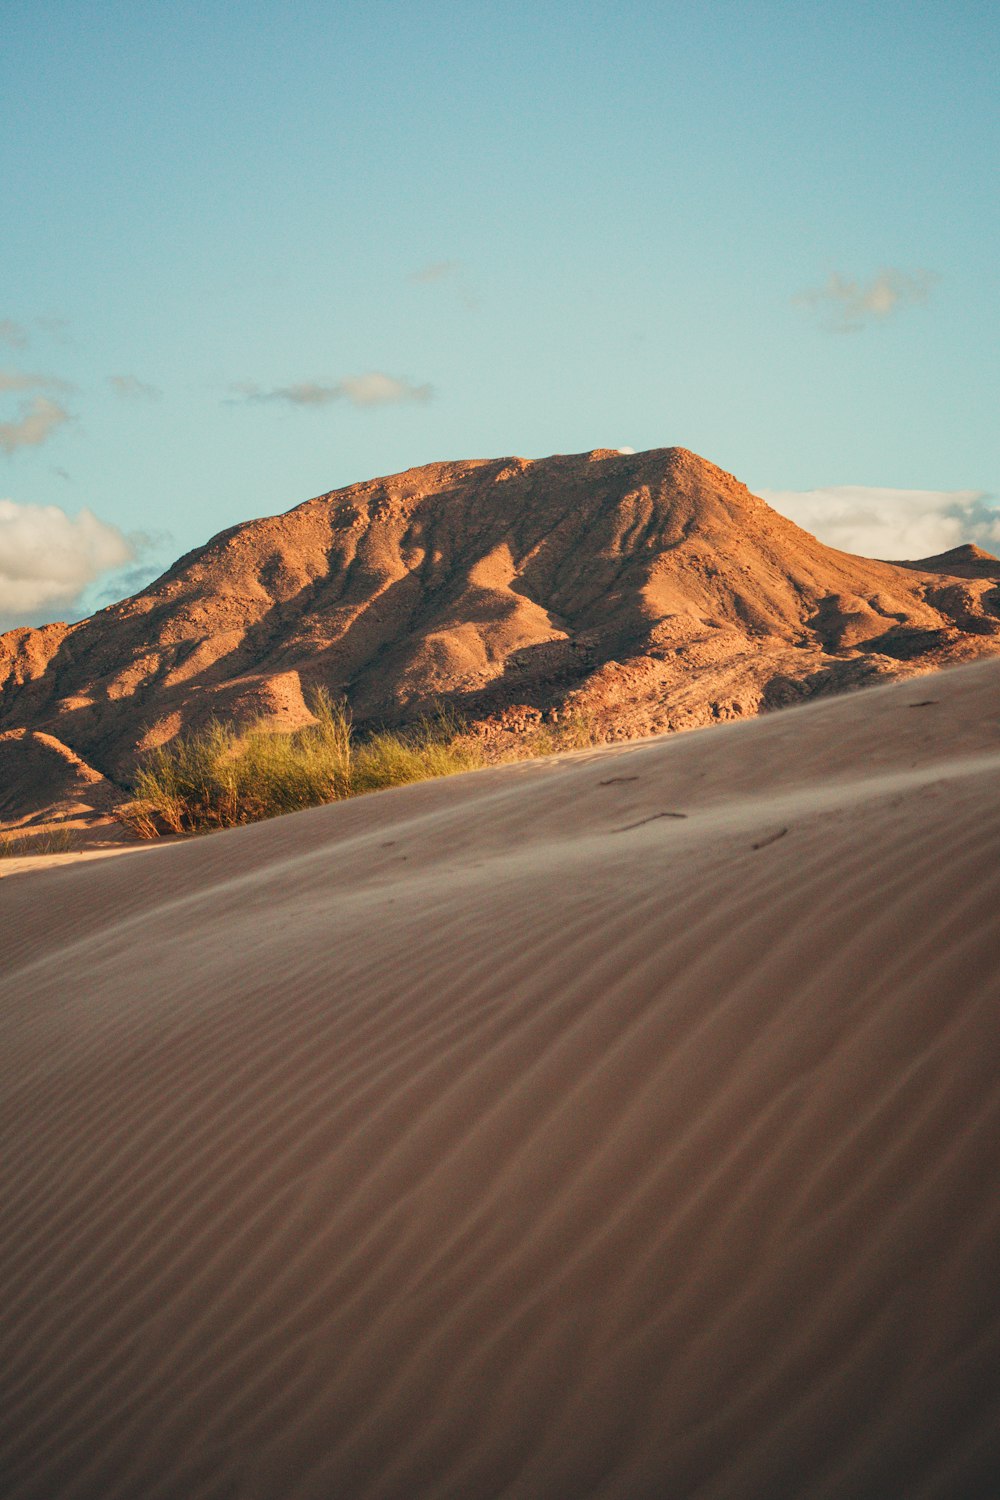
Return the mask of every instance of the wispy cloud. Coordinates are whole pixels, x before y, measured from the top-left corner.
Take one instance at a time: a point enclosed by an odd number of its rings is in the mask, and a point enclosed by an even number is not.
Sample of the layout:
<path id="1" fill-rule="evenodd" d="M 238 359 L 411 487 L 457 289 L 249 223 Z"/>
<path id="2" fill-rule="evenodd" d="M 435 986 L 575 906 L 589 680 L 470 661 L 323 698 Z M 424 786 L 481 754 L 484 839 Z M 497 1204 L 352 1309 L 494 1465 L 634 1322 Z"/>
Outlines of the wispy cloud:
<path id="1" fill-rule="evenodd" d="M 108 383 L 116 395 L 123 399 L 134 400 L 154 401 L 162 398 L 162 391 L 157 387 L 141 380 L 134 375 L 113 375 L 108 377 Z"/>
<path id="2" fill-rule="evenodd" d="M 10 499 L 0 499 L 0 629 L 38 621 L 56 612 L 71 613 L 85 587 L 106 572 L 130 562 L 135 558 L 135 544 L 114 526 L 100 520 L 87 508 L 72 517 L 58 506 L 21 505 Z"/>
<path id="3" fill-rule="evenodd" d="M 58 376 L 11 369 L 0 369 L 0 393 L 19 393 L 22 398 L 17 404 L 15 416 L 0 421 L 0 449 L 9 454 L 20 448 L 38 446 L 48 438 L 51 433 L 70 419 L 70 414 L 63 405 L 40 393 L 44 391 L 60 393 L 73 391 L 74 387 Z"/>
<path id="4" fill-rule="evenodd" d="M 27 330 L 21 325 L 10 319 L 0 319 L 0 344 L 4 344 L 11 348 L 22 349 L 26 347 L 28 342 Z"/>
<path id="5" fill-rule="evenodd" d="M 7 420 L 0 420 L 0 451 L 10 454 L 21 448 L 39 446 L 59 427 L 70 420 L 70 414 L 63 405 L 39 393 L 43 391 L 66 392 L 74 389 L 69 383 L 56 376 L 18 370 L 0 369 L 0 393 L 21 393 L 22 399 L 17 404 L 15 415 Z M 25 394 L 33 391 L 37 393 L 32 396 Z"/>
<path id="6" fill-rule="evenodd" d="M 69 342 L 70 319 L 60 316 L 45 316 L 34 319 L 35 325 L 44 333 L 58 342 L 64 344 Z"/>
<path id="7" fill-rule="evenodd" d="M 875 558 L 909 560 L 930 556 L 969 541 L 995 553 L 1000 545 L 1000 513 L 989 495 L 980 491 L 938 491 L 867 487 L 847 485 L 816 489 L 804 492 L 763 490 L 759 492 L 775 509 L 818 537 L 822 542 L 848 552 Z"/>
<path id="8" fill-rule="evenodd" d="M 303 407 L 320 407 L 342 398 L 343 393 L 338 385 L 315 382 L 299 382 L 290 385 L 265 389 L 253 383 L 241 383 L 232 387 L 236 399 L 242 399 L 251 403 L 280 402 Z"/>
<path id="9" fill-rule="evenodd" d="M 825 318 L 825 326 L 833 332 L 856 332 L 872 324 L 884 321 L 902 309 L 926 303 L 938 276 L 924 269 L 909 273 L 893 268 L 883 268 L 868 282 L 849 279 L 834 271 L 822 287 L 806 290 L 794 299 L 798 305 L 808 307 Z"/>
<path id="10" fill-rule="evenodd" d="M 411 273 L 409 279 L 413 282 L 420 284 L 431 284 L 457 275 L 461 269 L 461 264 L 453 260 L 445 260 L 427 264 Z"/>
<path id="11" fill-rule="evenodd" d="M 277 402 L 299 407 L 322 407 L 342 399 L 358 407 L 428 401 L 433 390 L 429 384 L 418 385 L 375 370 L 356 376 L 345 377 L 335 383 L 303 382 L 266 389 L 246 383 L 232 387 L 236 398 L 255 403 Z"/>
<path id="12" fill-rule="evenodd" d="M 142 564 L 114 574 L 97 596 L 96 602 L 100 607 L 132 596 L 138 593 L 157 578 L 163 570 L 161 565 Z"/>
<path id="13" fill-rule="evenodd" d="M 38 394 L 29 400 L 20 403 L 16 417 L 10 421 L 0 422 L 0 448 L 9 455 L 20 448 L 39 446 L 59 427 L 70 420 L 70 415 L 64 406 Z"/>
<path id="14" fill-rule="evenodd" d="M 57 376 L 10 369 L 0 369 L 0 393 L 9 391 L 46 390 L 69 392 L 75 389 L 72 384 Z"/>
<path id="15" fill-rule="evenodd" d="M 408 278 L 409 282 L 425 286 L 443 284 L 451 287 L 453 292 L 468 310 L 475 311 L 479 306 L 479 300 L 469 283 L 463 263 L 450 259 L 430 263 L 412 272 Z"/>

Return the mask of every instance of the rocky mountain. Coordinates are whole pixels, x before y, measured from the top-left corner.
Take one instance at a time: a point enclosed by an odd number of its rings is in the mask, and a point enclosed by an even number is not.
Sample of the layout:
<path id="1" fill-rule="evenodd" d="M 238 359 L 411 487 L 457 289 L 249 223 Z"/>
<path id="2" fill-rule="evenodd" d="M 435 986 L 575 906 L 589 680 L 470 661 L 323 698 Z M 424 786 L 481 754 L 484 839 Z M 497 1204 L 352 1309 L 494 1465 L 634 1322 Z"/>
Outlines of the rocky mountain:
<path id="1" fill-rule="evenodd" d="M 46 797 L 61 764 L 75 787 L 126 783 L 140 753 L 212 718 L 269 718 L 280 728 L 308 721 L 310 694 L 321 685 L 348 700 L 356 724 L 399 722 L 445 700 L 496 737 L 539 717 L 586 709 L 616 738 L 755 714 L 803 698 L 1000 652 L 1000 561 L 971 547 L 905 565 L 867 560 L 828 548 L 768 507 L 730 475 L 682 448 L 629 454 L 600 450 L 581 455 L 437 463 L 324 494 L 283 514 L 234 526 L 185 556 L 145 590 L 78 623 L 17 629 L 0 636 L 0 733 L 7 772 L 0 819 L 29 816 L 32 776 L 26 760 L 45 767 Z"/>

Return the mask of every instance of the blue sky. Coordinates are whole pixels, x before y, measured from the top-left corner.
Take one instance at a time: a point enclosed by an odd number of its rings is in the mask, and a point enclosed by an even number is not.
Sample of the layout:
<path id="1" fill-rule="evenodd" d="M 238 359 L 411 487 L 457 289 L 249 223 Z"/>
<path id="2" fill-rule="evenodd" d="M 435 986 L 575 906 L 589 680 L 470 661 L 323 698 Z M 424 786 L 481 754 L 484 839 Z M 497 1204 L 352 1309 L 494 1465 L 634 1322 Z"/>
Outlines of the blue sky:
<path id="1" fill-rule="evenodd" d="M 0 71 L 5 126 L 0 144 L 0 624 L 64 616 L 124 590 L 222 527 L 354 481 L 440 458 L 682 444 L 719 463 L 839 545 L 952 541 L 959 533 L 1000 542 L 990 505 L 1000 490 L 998 395 L 997 19 L 993 4 L 378 3 L 117 4 L 5 0 Z M 47 594 L 44 553 L 58 558 Z"/>

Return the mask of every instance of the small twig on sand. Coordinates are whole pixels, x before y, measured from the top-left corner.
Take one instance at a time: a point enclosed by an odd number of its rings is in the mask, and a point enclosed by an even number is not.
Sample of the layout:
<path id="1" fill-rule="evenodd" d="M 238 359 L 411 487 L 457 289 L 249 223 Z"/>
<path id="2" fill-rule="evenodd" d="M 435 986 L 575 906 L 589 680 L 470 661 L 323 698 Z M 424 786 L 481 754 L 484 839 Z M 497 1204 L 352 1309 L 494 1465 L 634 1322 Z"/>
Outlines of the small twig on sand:
<path id="1" fill-rule="evenodd" d="M 688 815 L 681 812 L 671 811 L 661 811 L 642 819 L 611 831 L 616 832 L 624 832 L 638 827 L 655 820 L 663 818 L 676 819 L 685 819 Z"/>
<path id="2" fill-rule="evenodd" d="M 786 827 L 752 844 L 751 848 L 756 851 L 764 848 L 780 839 L 788 833 L 789 829 Z"/>

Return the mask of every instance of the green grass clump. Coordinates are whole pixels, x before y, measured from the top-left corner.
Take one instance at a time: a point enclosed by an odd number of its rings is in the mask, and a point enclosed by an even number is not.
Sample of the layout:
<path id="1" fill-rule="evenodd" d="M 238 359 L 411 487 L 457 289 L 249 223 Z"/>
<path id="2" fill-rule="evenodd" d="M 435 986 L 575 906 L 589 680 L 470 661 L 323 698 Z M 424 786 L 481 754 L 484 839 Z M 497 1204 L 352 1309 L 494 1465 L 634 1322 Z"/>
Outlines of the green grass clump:
<path id="1" fill-rule="evenodd" d="M 135 776 L 133 800 L 118 809 L 117 817 L 141 837 L 152 838 L 165 833 L 195 833 L 250 823 L 367 792 L 476 768 L 486 763 L 482 748 L 445 714 L 424 721 L 407 731 L 378 733 L 356 744 L 346 710 L 321 690 L 313 703 L 314 723 L 289 733 L 273 732 L 260 723 L 245 730 L 215 722 L 200 733 L 184 736 L 150 753 Z"/>

